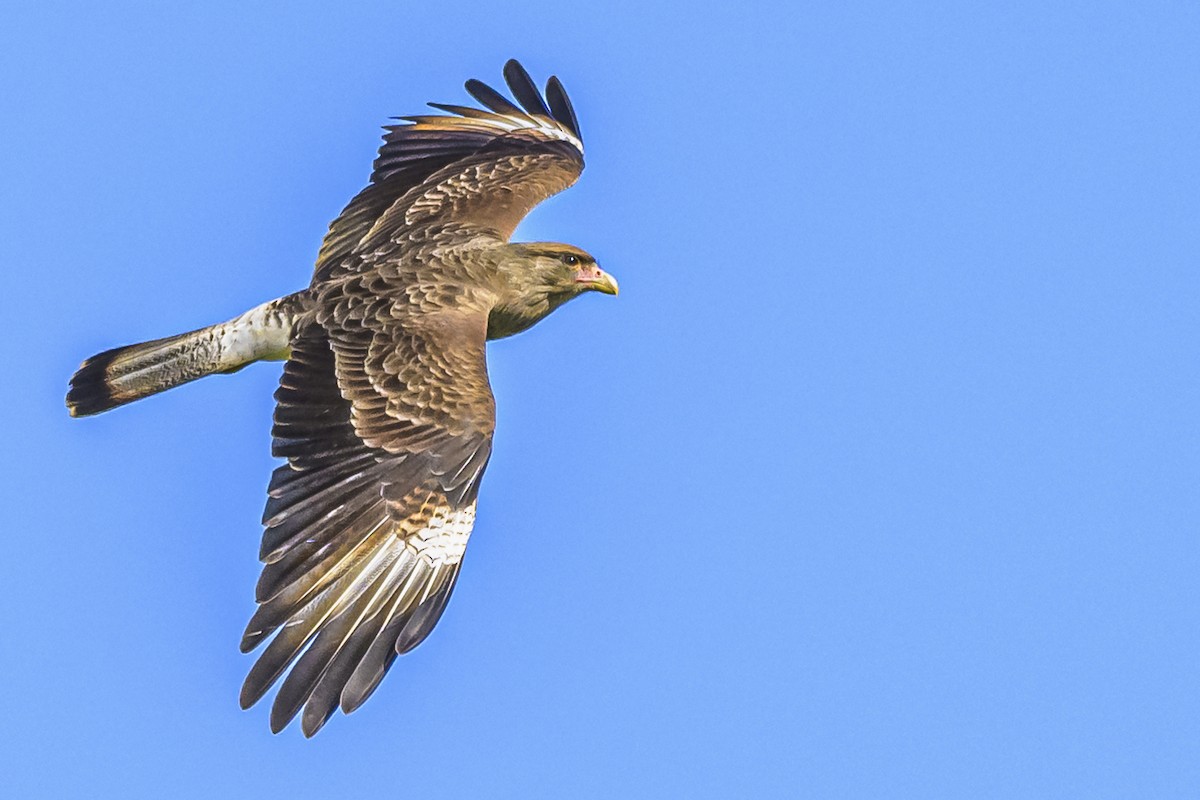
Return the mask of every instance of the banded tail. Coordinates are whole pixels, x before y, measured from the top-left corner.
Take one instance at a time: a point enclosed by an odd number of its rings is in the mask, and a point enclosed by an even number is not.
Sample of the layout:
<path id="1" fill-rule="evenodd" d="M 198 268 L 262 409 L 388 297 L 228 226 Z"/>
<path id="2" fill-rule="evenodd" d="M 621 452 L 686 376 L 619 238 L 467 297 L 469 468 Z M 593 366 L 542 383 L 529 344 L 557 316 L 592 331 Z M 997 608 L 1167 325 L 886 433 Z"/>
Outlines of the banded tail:
<path id="1" fill-rule="evenodd" d="M 293 322 L 300 309 L 301 294 L 294 294 L 261 305 L 231 320 L 187 333 L 109 350 L 88 358 L 71 379 L 66 401 L 70 414 L 75 417 L 93 415 L 166 390 L 214 373 L 230 373 L 258 360 L 280 360 L 288 358 Z"/>

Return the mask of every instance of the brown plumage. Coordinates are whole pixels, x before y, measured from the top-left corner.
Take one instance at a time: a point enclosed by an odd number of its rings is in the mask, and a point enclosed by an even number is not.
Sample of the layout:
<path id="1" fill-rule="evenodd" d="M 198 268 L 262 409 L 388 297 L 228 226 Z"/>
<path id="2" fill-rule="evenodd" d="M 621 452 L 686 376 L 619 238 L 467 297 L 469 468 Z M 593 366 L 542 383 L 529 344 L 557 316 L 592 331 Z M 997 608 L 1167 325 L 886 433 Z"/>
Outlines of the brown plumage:
<path id="1" fill-rule="evenodd" d="M 507 242 L 517 224 L 537 203 L 575 183 L 584 165 L 575 112 L 557 79 L 551 78 L 544 98 L 517 61 L 509 61 L 503 74 L 519 106 L 475 80 L 466 88 L 486 109 L 430 104 L 448 114 L 412 116 L 388 128 L 369 184 L 329 227 L 309 288 L 199 331 L 105 352 L 86 361 L 72 380 L 66 402 L 73 415 L 91 415 L 215 372 L 232 372 L 255 360 L 286 358 L 274 420 L 272 453 L 286 461 L 271 478 L 260 557 L 265 564 L 256 590 L 259 605 L 242 638 L 244 652 L 270 641 L 247 677 L 240 700 L 245 708 L 256 702 L 286 673 L 271 710 L 271 728 L 278 732 L 302 709 L 302 731 L 311 737 L 338 707 L 350 713 L 373 692 L 397 655 L 415 648 L 437 624 L 454 586 L 474 519 L 479 484 L 490 455 L 495 412 L 485 364 L 485 342 L 524 330 L 586 290 L 616 294 L 616 284 L 583 250 L 564 244 Z"/>

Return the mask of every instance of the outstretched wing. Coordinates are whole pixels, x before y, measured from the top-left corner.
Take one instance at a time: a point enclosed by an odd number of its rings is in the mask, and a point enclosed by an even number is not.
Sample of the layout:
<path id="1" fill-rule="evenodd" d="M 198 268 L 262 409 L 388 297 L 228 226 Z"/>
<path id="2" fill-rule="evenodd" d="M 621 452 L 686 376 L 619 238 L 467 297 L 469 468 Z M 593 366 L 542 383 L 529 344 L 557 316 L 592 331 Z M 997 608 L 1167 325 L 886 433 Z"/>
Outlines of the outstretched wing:
<path id="1" fill-rule="evenodd" d="M 485 109 L 430 103 L 444 113 L 402 117 L 399 124 L 388 126 L 368 187 L 357 195 L 332 224 L 318 256 L 313 283 L 325 280 L 339 270 L 352 271 L 357 258 L 382 242 L 414 235 L 414 229 L 448 221 L 487 229 L 506 239 L 526 213 L 543 200 L 573 184 L 583 169 L 583 149 L 578 124 L 567 94 L 556 77 L 550 77 L 543 97 L 524 68 L 513 59 L 504 67 L 504 77 L 519 106 L 478 80 L 467 81 L 466 88 Z"/>
<path id="2" fill-rule="evenodd" d="M 421 643 L 439 620 L 455 583 L 473 523 L 479 482 L 490 454 L 495 411 L 484 364 L 486 314 L 455 311 L 382 321 L 366 312 L 389 303 L 335 307 L 297 335 L 278 390 L 272 453 L 289 461 L 274 472 L 270 485 L 261 555 L 265 564 L 257 589 L 258 610 L 247 627 L 241 648 L 248 652 L 274 635 L 246 679 L 240 700 L 244 708 L 254 704 L 287 671 L 272 708 L 271 728 L 278 733 L 301 709 L 303 733 L 313 736 L 339 705 L 347 714 L 366 701 L 396 657 Z"/>
<path id="3" fill-rule="evenodd" d="M 574 183 L 583 168 L 583 151 L 574 114 L 560 83 L 551 77 L 544 98 L 517 61 L 507 63 L 504 76 L 520 107 L 475 80 L 466 88 L 486 109 L 435 105 L 447 114 L 410 117 L 389 129 L 369 185 L 330 227 L 311 286 L 314 312 L 295 336 L 277 397 L 273 452 L 289 461 L 272 476 L 266 511 L 257 609 L 241 643 L 246 651 L 270 641 L 244 683 L 242 706 L 254 704 L 286 673 L 271 710 L 271 729 L 279 731 L 303 708 L 302 726 L 306 736 L 315 733 L 339 705 L 348 713 L 366 701 L 398 654 L 416 647 L 436 625 L 454 586 L 473 522 L 479 483 L 490 454 L 495 410 L 484 364 L 488 309 L 470 300 L 472 290 L 438 268 L 437 259 L 414 259 L 411 254 L 478 237 L 506 239 L 532 206 Z M 446 288 L 416 302 L 408 291 L 409 270 L 421 269 L 421 281 Z"/>

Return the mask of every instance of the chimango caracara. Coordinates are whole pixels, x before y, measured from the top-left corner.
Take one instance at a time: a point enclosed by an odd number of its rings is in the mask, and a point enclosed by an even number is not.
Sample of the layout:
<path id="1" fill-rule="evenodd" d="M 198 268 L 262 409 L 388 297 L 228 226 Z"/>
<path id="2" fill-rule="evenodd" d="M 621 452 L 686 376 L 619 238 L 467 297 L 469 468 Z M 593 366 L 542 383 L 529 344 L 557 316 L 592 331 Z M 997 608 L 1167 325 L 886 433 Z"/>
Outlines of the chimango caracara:
<path id="1" fill-rule="evenodd" d="M 568 244 L 508 242 L 517 224 L 536 204 L 575 183 L 584 166 L 579 126 L 559 80 L 550 77 L 543 96 L 518 62 L 509 60 L 503 74 L 520 107 L 477 80 L 465 87 L 484 108 L 430 104 L 446 114 L 411 116 L 388 128 L 369 183 L 329 227 L 309 288 L 256 307 L 230 321 L 172 337 L 106 351 L 86 361 L 72 379 L 66 401 L 72 416 L 92 415 L 213 373 L 231 373 L 257 360 L 286 358 L 274 413 L 273 454 L 288 461 L 271 475 L 260 556 L 265 565 L 257 585 L 258 608 L 241 639 L 244 652 L 270 641 L 245 680 L 240 703 L 249 708 L 286 672 L 271 712 L 271 728 L 279 732 L 303 708 L 302 731 L 314 735 L 339 705 L 348 714 L 368 699 L 396 657 L 418 646 L 436 625 L 453 590 L 474 521 L 479 484 L 491 451 L 495 414 L 485 362 L 485 342 L 519 333 L 584 292 L 617 293 L 617 283 L 585 252 Z"/>

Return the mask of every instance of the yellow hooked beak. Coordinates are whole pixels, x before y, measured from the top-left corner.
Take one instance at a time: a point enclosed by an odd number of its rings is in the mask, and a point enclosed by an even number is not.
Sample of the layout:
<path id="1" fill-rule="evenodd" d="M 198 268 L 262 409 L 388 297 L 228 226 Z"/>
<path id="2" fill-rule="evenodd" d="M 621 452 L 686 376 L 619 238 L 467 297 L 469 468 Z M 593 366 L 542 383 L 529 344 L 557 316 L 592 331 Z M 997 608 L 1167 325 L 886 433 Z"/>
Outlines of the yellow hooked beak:
<path id="1" fill-rule="evenodd" d="M 589 285 L 593 290 L 614 296 L 618 295 L 619 287 L 615 278 L 609 274 L 597 268 L 595 276 L 589 281 Z"/>

